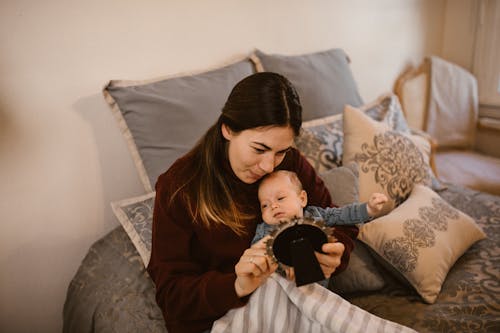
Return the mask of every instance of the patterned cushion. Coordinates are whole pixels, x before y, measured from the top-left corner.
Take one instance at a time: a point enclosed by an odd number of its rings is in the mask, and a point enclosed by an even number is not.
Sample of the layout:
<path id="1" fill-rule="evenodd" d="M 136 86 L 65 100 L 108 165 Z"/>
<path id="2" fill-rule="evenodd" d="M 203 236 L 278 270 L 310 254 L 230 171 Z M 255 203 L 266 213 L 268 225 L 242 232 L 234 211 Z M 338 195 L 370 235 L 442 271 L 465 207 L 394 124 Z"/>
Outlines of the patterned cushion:
<path id="1" fill-rule="evenodd" d="M 377 192 L 386 194 L 390 198 L 383 211 L 387 212 L 405 200 L 415 185 L 419 183 L 430 186 L 431 181 L 428 160 L 418 147 L 424 142 L 418 141 L 418 146 L 410 135 L 392 130 L 387 124 L 375 121 L 360 110 L 347 106 L 343 114 L 344 136 L 344 162 L 356 162 L 359 167 L 359 198 L 361 202 L 367 201 L 372 193 Z"/>
<path id="2" fill-rule="evenodd" d="M 318 172 L 323 172 L 332 168 L 342 165 L 344 133 L 343 132 L 343 116 L 340 114 L 305 122 L 303 124 L 301 134 L 295 141 L 297 148 L 305 155 L 308 160 Z M 401 106 L 397 97 L 391 93 L 380 96 L 377 100 L 360 108 L 364 112 L 373 119 L 385 123 L 393 130 L 405 133 L 411 133 L 403 115 Z"/>
<path id="3" fill-rule="evenodd" d="M 342 147 L 343 143 L 342 122 L 342 115 L 331 116 L 303 123 L 300 135 L 295 140 L 295 145 L 308 160 L 317 172 L 323 172 L 342 165 Z"/>
<path id="4" fill-rule="evenodd" d="M 458 258 L 475 242 L 486 237 L 484 233 L 471 217 L 454 208 L 433 191 L 425 186 L 421 185 L 415 185 L 408 199 L 390 213 L 362 226 L 358 238 L 372 249 L 387 266 L 391 271 L 411 284 L 427 304 L 435 302 L 448 272 Z"/>
<path id="5" fill-rule="evenodd" d="M 128 235 L 140 255 L 146 268 L 148 265 L 151 253 L 152 235 L 152 222 L 155 196 L 155 192 L 119 201 L 113 202 L 111 204 L 113 210 L 120 223 Z"/>

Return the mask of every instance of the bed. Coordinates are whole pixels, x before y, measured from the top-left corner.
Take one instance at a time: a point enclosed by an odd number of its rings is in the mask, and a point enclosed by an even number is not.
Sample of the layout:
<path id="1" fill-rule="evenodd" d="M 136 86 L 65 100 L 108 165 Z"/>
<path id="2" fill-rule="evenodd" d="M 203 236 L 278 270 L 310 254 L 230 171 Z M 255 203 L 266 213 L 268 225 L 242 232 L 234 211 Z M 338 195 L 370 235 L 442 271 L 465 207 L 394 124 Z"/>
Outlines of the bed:
<path id="1" fill-rule="evenodd" d="M 442 182 L 434 176 L 429 165 L 430 144 L 424 137 L 411 132 L 406 123 L 396 96 L 390 93 L 384 94 L 374 102 L 365 104 L 361 99 L 351 72 L 347 55 L 340 48 L 311 54 L 295 56 L 273 55 L 256 50 L 250 57 L 224 67 L 187 76 L 140 81 L 111 81 L 104 90 L 104 95 L 115 116 L 133 157 L 146 194 L 113 202 L 112 207 L 120 225 L 92 245 L 69 286 L 64 307 L 64 332 L 166 332 L 161 312 L 156 304 L 154 286 L 145 269 L 149 261 L 154 180 L 164 169 L 187 150 L 214 120 L 231 87 L 241 78 L 255 71 L 266 70 L 284 73 L 296 86 L 304 108 L 304 129 L 295 143 L 324 179 L 338 205 L 363 199 L 375 189 L 386 191 L 393 203 L 393 209 L 381 221 L 363 225 L 348 270 L 330 280 L 330 289 L 356 306 L 382 318 L 407 326 L 419 332 L 500 332 L 500 278 L 500 197 Z M 380 174 L 384 168 L 373 166 L 373 149 L 355 149 L 360 142 L 375 137 L 386 138 L 385 144 L 394 143 L 398 150 L 391 163 L 397 164 L 397 156 L 403 165 L 392 178 Z M 190 124 L 191 132 L 180 126 L 171 126 L 172 131 L 164 131 L 160 124 L 180 124 Z M 198 92 L 210 90 L 210 94 L 200 97 Z M 412 183 L 402 175 L 412 174 Z M 346 111 L 345 105 L 351 105 L 354 110 Z"/>

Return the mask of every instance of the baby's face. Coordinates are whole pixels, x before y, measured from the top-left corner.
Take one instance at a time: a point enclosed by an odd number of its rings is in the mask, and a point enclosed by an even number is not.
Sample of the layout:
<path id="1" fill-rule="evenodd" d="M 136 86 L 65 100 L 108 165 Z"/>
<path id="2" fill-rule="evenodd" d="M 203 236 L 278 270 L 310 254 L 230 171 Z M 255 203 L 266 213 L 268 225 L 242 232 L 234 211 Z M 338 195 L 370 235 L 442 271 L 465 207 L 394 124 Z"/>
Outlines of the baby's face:
<path id="1" fill-rule="evenodd" d="M 282 174 L 278 174 L 270 178 L 266 178 L 260 185 L 258 195 L 261 207 L 262 219 L 268 224 L 277 224 L 281 221 L 290 219 L 294 217 L 303 217 L 303 209 L 307 202 L 307 197 L 306 192 L 297 188 L 290 180 L 288 176 Z"/>

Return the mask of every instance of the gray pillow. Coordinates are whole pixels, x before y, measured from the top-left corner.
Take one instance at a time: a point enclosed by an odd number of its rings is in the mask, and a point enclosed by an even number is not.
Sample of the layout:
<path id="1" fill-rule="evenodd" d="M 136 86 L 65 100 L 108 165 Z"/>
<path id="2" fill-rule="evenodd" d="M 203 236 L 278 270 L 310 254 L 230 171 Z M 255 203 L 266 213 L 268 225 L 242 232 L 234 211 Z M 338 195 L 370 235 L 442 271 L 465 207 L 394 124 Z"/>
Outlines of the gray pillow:
<path id="1" fill-rule="evenodd" d="M 219 69 L 195 75 L 147 81 L 110 81 L 105 87 L 103 92 L 106 100 L 111 107 L 129 147 L 141 179 L 146 191 L 152 191 L 159 175 L 168 169 L 173 162 L 188 151 L 217 119 L 228 96 L 234 85 L 243 78 L 254 73 L 253 64 L 248 60 L 244 60 Z"/>
<path id="2" fill-rule="evenodd" d="M 373 257 L 370 252 L 362 242 L 358 240 L 355 240 L 355 249 L 351 252 L 349 264 L 345 271 L 337 275 L 332 276 L 329 281 L 328 288 L 339 295 L 344 295 L 355 292 L 364 291 L 374 291 L 382 289 L 385 285 L 385 281 L 379 270 L 378 266 L 380 265 Z"/>
<path id="3" fill-rule="evenodd" d="M 340 295 L 358 291 L 371 291 L 378 290 L 384 287 L 385 282 L 377 267 L 377 263 L 361 241 L 355 240 L 355 247 L 351 254 L 349 264 L 345 271 L 330 278 L 328 288 L 336 293 Z M 339 167 L 320 173 L 320 177 L 322 178 L 332 197 L 333 202 L 340 207 L 358 201 L 358 188 L 357 167 L 354 162 L 346 166 Z"/>
<path id="4" fill-rule="evenodd" d="M 349 66 L 348 55 L 341 49 L 332 49 L 321 52 L 292 56 L 268 54 L 256 49 L 253 59 L 258 70 L 270 71 L 282 74 L 290 80 L 297 90 L 303 107 L 303 120 L 306 121 L 336 114 L 341 114 L 346 104 L 360 107 L 363 103 Z"/>
<path id="5" fill-rule="evenodd" d="M 333 203 L 339 207 L 347 205 L 358 201 L 359 196 L 358 189 L 358 182 L 357 167 L 356 163 L 351 163 L 342 167 L 335 167 L 319 174 L 330 193 Z"/>

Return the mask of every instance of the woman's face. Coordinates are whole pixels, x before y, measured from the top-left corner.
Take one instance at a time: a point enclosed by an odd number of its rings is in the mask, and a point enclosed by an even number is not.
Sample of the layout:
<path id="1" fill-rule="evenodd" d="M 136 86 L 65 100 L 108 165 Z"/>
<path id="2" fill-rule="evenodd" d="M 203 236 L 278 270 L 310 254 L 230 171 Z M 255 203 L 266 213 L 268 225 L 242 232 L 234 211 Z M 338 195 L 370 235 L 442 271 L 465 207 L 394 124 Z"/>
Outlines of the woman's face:
<path id="1" fill-rule="evenodd" d="M 289 127 L 268 126 L 244 130 L 238 133 L 231 131 L 227 126 L 223 124 L 222 131 L 224 138 L 229 141 L 228 154 L 231 167 L 236 176 L 245 183 L 250 184 L 254 183 L 266 174 L 272 172 L 283 160 L 287 152 L 293 144 L 294 136 L 293 130 Z"/>

